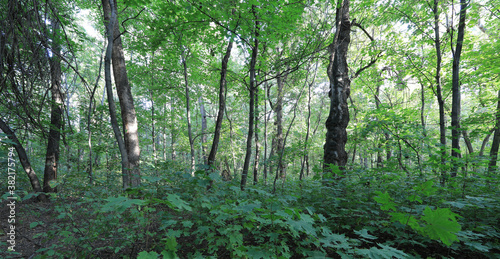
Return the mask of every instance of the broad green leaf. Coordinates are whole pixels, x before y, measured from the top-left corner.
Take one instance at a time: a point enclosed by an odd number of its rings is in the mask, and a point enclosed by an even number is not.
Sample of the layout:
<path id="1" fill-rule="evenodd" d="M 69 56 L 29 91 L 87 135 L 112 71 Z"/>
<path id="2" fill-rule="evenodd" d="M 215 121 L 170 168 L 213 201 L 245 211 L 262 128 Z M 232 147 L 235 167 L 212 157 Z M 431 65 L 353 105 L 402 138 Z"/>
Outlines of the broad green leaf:
<path id="1" fill-rule="evenodd" d="M 391 210 L 396 211 L 395 204 L 390 196 L 386 191 L 383 193 L 379 191 L 376 191 L 378 192 L 374 192 L 379 195 L 377 196 L 375 196 L 374 199 L 377 202 L 381 204 L 381 209 L 387 211 L 387 210 Z"/>
<path id="2" fill-rule="evenodd" d="M 455 218 L 460 216 L 447 208 L 440 208 L 433 210 L 428 207 L 424 210 L 424 214 L 421 218 L 426 224 L 422 229 L 423 233 L 431 238 L 431 239 L 440 240 L 446 245 L 449 246 L 455 241 L 459 241 L 456 235 L 457 232 L 461 230 L 461 227 Z"/>

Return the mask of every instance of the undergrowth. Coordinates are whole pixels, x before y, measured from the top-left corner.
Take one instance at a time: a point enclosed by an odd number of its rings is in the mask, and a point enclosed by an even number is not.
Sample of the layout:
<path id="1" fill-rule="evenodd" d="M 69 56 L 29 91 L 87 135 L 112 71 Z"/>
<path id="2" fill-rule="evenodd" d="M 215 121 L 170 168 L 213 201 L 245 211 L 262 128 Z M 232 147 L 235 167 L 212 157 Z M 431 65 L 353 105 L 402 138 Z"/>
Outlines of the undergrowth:
<path id="1" fill-rule="evenodd" d="M 34 234 L 30 238 L 41 244 L 32 258 L 262 258 L 500 258 L 500 202 L 498 186 L 488 180 L 460 178 L 450 179 L 445 187 L 440 186 L 438 179 L 411 179 L 397 174 L 358 170 L 328 185 L 316 179 L 302 181 L 290 180 L 280 185 L 276 193 L 272 193 L 272 186 L 259 184 L 247 187 L 246 191 L 241 191 L 237 182 L 223 182 L 216 173 L 207 175 L 201 170 L 194 177 L 182 172 L 164 174 L 157 172 L 138 189 L 129 190 L 126 194 L 117 196 L 107 188 L 87 188 L 71 194 L 58 194 L 52 198 L 53 221 L 33 221 L 28 223 Z M 206 188 L 212 182 L 212 188 Z"/>

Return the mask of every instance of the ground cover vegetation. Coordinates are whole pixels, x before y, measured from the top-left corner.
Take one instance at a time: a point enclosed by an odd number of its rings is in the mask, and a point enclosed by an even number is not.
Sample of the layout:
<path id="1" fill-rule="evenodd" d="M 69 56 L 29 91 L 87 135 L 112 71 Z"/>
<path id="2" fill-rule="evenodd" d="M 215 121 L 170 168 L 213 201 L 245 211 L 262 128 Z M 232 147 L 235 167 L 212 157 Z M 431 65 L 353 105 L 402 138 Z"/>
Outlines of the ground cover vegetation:
<path id="1" fill-rule="evenodd" d="M 138 0 L 66 1 L 8 0 L 0 2 L 0 108 L 1 258 L 496 258 L 500 258 L 500 191 L 497 157 L 500 140 L 500 60 L 498 55 L 500 31 L 500 1 L 408 0 L 268 1 L 200 0 L 174 1 Z"/>

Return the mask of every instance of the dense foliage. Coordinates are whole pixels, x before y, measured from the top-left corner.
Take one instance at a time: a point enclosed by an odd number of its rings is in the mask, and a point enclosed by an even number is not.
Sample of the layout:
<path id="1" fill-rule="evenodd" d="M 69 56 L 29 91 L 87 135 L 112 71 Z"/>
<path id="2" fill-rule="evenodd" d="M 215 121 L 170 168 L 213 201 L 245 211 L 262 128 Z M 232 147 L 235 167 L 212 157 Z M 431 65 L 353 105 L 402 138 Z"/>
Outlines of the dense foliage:
<path id="1" fill-rule="evenodd" d="M 0 3 L 0 184 L 2 189 L 0 258 L 429 258 L 500 258 L 500 180 L 496 163 L 500 139 L 500 61 L 499 57 L 500 1 L 405 0 L 273 1 L 194 0 L 180 1 L 132 0 L 75 1 L 55 0 L 46 1 L 10 0 Z M 345 104 L 349 107 L 345 164 L 323 164 L 327 116 L 332 115 L 333 81 L 338 77 L 332 71 L 339 29 L 348 19 L 350 41 L 346 56 L 348 71 L 341 79 L 350 83 Z M 8 251 L 9 212 L 16 196 L 16 251 Z M 127 85 L 121 85 L 113 67 L 126 72 Z M 140 155 L 139 166 L 128 162 L 132 150 Z M 141 184 L 124 184 L 127 173 Z M 118 48 L 122 51 L 124 68 L 117 58 Z M 124 104 L 127 90 L 134 101 Z M 126 135 L 140 145 L 134 150 Z M 137 121 L 137 132 L 126 118 Z M 348 5 L 349 15 L 340 15 Z M 112 100 L 117 107 L 112 116 Z"/>

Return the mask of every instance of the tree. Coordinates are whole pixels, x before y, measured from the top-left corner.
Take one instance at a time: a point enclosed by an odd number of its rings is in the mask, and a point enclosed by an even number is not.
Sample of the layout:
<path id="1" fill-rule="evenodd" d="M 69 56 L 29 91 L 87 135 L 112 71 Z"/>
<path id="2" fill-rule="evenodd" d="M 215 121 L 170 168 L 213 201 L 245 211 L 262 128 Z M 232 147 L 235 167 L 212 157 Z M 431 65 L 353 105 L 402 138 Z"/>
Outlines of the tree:
<path id="1" fill-rule="evenodd" d="M 226 97 L 225 95 L 227 82 L 226 82 L 228 63 L 230 57 L 233 44 L 233 38 L 231 38 L 229 42 L 224 55 L 221 62 L 221 67 L 219 88 L 218 97 L 219 101 L 218 110 L 212 145 L 208 158 L 207 164 L 209 168 L 213 167 L 215 161 L 221 133 L 222 123 L 223 118 L 226 105 Z"/>
<path id="2" fill-rule="evenodd" d="M 127 159 L 125 160 L 122 156 L 122 162 L 126 163 L 123 179 L 123 188 L 136 187 L 140 184 L 140 172 L 139 168 L 140 156 L 140 151 L 137 120 L 132 93 L 128 80 L 119 25 L 118 18 L 116 18 L 116 21 L 113 26 L 113 44 L 112 55 L 113 73 L 120 104 L 125 146 Z M 116 0 L 102 0 L 104 15 L 105 25 L 109 24 L 110 19 L 112 12 L 117 13 L 117 5 Z M 115 1 L 112 3 L 109 1 Z"/>
<path id="3" fill-rule="evenodd" d="M 455 49 L 452 48 L 453 59 L 452 78 L 452 108 L 451 115 L 452 137 L 452 149 L 451 154 L 455 159 L 453 169 L 451 176 L 456 176 L 458 168 L 458 163 L 457 159 L 461 158 L 460 151 L 460 144 L 459 146 L 461 132 L 460 125 L 461 96 L 460 87 L 460 77 L 459 73 L 460 65 L 460 58 L 462 51 L 464 36 L 466 16 L 467 4 L 466 0 L 460 0 L 460 9 L 458 29 L 457 36 L 457 40 Z"/>
<path id="4" fill-rule="evenodd" d="M 336 32 L 335 37 L 332 43 L 329 47 L 330 55 L 327 71 L 330 83 L 330 89 L 329 93 L 330 103 L 330 111 L 326 123 L 327 132 L 324 148 L 324 152 L 323 171 L 333 173 L 332 165 L 337 167 L 341 170 L 344 170 L 347 162 L 347 154 L 345 150 L 345 146 L 347 141 L 347 133 L 346 129 L 349 122 L 349 113 L 347 101 L 350 94 L 350 79 L 348 73 L 347 55 L 350 39 L 351 22 L 349 16 L 349 0 L 339 0 L 337 4 L 336 27 Z"/>
<path id="5" fill-rule="evenodd" d="M 45 163 L 44 178 L 43 191 L 47 193 L 53 192 L 57 192 L 57 188 L 52 181 L 57 181 L 57 172 L 59 161 L 59 142 L 61 137 L 62 117 L 63 112 L 62 108 L 63 104 L 63 99 L 61 91 L 61 63 L 60 61 L 61 49 L 58 36 L 59 32 L 59 21 L 55 18 L 51 19 L 52 27 L 52 49 L 51 47 L 52 56 L 49 61 L 51 73 L 51 96 L 52 100 L 50 129 L 48 139 L 47 149 Z"/>
<path id="6" fill-rule="evenodd" d="M 250 76 L 249 91 L 249 108 L 248 133 L 246 143 L 246 151 L 243 169 L 242 173 L 240 186 L 241 190 L 244 190 L 246 185 L 252 149 L 252 138 L 254 133 L 254 129 L 255 107 L 255 94 L 257 86 L 256 77 L 256 65 L 258 53 L 259 43 L 259 36 L 260 24 L 259 19 L 256 12 L 256 6 L 252 4 L 252 9 L 251 9 L 255 19 L 255 23 L 253 39 L 253 44 L 251 47 Z"/>

